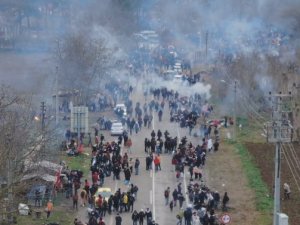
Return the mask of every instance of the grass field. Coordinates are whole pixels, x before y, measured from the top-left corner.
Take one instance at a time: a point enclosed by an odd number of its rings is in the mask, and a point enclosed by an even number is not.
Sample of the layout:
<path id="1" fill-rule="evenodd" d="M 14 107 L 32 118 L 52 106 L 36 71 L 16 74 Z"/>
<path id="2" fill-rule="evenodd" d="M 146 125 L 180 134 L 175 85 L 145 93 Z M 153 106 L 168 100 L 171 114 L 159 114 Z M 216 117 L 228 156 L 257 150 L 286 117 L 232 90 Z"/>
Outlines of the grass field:
<path id="1" fill-rule="evenodd" d="M 89 153 L 84 152 L 78 156 L 73 156 L 71 157 L 66 155 L 62 157 L 62 160 L 66 162 L 67 166 L 71 169 L 77 170 L 81 170 L 82 171 L 84 176 L 86 176 L 89 174 L 90 168 L 89 168 L 91 157 L 89 154 Z"/>
<path id="2" fill-rule="evenodd" d="M 42 216 L 40 219 L 36 219 L 34 214 L 30 216 L 17 216 L 17 224 L 24 225 L 42 225 L 53 222 L 59 223 L 61 225 L 69 225 L 73 224 L 74 218 L 73 212 L 71 211 L 66 210 L 62 208 L 58 207 L 58 208 L 54 210 L 53 215 L 52 213 L 49 219 L 46 219 L 46 213 L 44 212 L 43 211 Z"/>

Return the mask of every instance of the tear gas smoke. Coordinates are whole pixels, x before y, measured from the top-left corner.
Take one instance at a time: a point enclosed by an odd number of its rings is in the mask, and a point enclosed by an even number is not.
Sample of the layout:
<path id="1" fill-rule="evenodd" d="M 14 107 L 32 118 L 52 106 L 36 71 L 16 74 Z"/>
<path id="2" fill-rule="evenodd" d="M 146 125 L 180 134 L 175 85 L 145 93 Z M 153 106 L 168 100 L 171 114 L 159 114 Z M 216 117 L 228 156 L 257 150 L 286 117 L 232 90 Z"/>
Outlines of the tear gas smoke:
<path id="1" fill-rule="evenodd" d="M 185 58 L 193 61 L 195 51 L 204 51 L 207 42 L 208 51 L 207 60 L 214 63 L 221 56 L 230 55 L 235 59 L 238 54 L 249 55 L 255 53 L 262 59 L 261 64 L 268 64 L 265 56 L 278 56 L 281 63 L 297 62 L 297 51 L 299 44 L 300 4 L 298 0 L 281 1 L 277 0 L 255 0 L 250 2 L 242 0 L 228 0 L 225 5 L 223 0 L 199 1 L 193 0 L 185 1 L 161 0 L 139 1 L 137 5 L 131 5 L 128 9 L 124 4 L 116 5 L 114 1 L 105 0 L 101 1 L 91 0 L 83 2 L 75 0 L 69 6 L 64 9 L 57 7 L 48 14 L 47 23 L 41 25 L 47 38 L 43 38 L 43 32 L 34 35 L 43 40 L 43 50 L 45 55 L 50 55 L 54 45 L 55 39 L 63 37 L 71 32 L 83 33 L 92 38 L 103 38 L 107 47 L 113 49 L 112 61 L 120 60 L 127 61 L 131 56 L 130 47 L 134 46 L 132 34 L 139 30 L 147 29 L 156 31 L 161 34 L 168 29 L 171 38 L 164 42 L 161 36 L 161 45 L 170 44 L 175 45 L 180 58 Z M 24 68 L 20 62 L 15 62 L 20 65 L 18 71 L 14 71 L 14 66 L 1 67 L 1 79 L 4 83 L 8 81 L 15 86 L 46 95 L 45 91 L 50 92 L 54 89 L 53 72 L 55 65 L 52 61 L 36 61 L 29 55 L 25 61 L 25 65 L 32 65 Z M 198 91 L 208 94 L 210 87 L 200 85 L 186 88 L 171 82 L 160 81 L 163 83 L 167 83 L 177 89 L 187 93 Z M 127 77 L 128 71 L 113 71 L 109 73 L 123 80 L 133 84 L 137 82 Z M 33 1 L 39 10 L 43 8 L 42 2 Z M 268 77 L 268 72 L 263 70 L 255 73 Z M 257 74 L 256 82 L 263 84 Z M 33 15 L 30 22 L 34 25 L 35 20 Z M 1 59 L 8 56 L 0 54 Z M 0 22 L 5 20 L 2 14 Z M 23 53 L 28 54 L 24 49 Z M 42 77 L 36 80 L 35 77 Z M 31 67 L 36 67 L 34 71 Z"/>
<path id="2" fill-rule="evenodd" d="M 147 83 L 145 88 L 148 89 L 152 88 L 165 87 L 169 90 L 179 91 L 177 92 L 182 96 L 186 96 L 188 97 L 195 94 L 199 94 L 207 99 L 211 97 L 210 91 L 211 89 L 211 85 L 207 84 L 199 83 L 197 83 L 191 86 L 188 83 L 188 81 L 168 80 L 165 80 L 161 77 L 154 73 L 147 74 L 149 82 Z"/>

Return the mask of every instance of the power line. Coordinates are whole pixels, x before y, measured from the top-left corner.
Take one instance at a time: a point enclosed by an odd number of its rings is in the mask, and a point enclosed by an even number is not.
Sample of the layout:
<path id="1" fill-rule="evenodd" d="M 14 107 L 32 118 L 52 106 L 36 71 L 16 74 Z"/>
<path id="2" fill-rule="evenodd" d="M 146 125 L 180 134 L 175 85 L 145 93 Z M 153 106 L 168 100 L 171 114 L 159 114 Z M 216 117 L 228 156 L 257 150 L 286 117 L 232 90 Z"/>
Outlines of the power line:
<path id="1" fill-rule="evenodd" d="M 289 150 L 286 145 L 283 145 L 283 148 L 285 152 L 284 152 L 288 158 L 290 164 L 293 170 L 292 172 L 294 172 L 299 179 L 300 177 L 300 175 L 298 171 L 297 170 L 297 166 L 296 168 L 295 162 L 293 158 L 293 156 L 291 156 L 288 150 Z"/>
<path id="2" fill-rule="evenodd" d="M 298 155 L 297 155 L 293 145 L 294 144 L 288 143 L 288 145 L 290 148 L 292 152 L 293 156 L 293 158 L 294 158 L 298 168 L 300 171 L 300 161 Z"/>
<path id="3" fill-rule="evenodd" d="M 287 94 L 282 94 L 281 92 L 278 94 L 273 94 L 270 92 L 269 100 L 272 101 L 273 106 L 272 117 L 272 121 L 267 124 L 267 141 L 272 143 L 276 143 L 275 158 L 275 172 L 274 185 L 275 189 L 274 194 L 274 202 L 273 221 L 273 225 L 279 225 L 279 215 L 281 211 L 280 202 L 281 204 L 280 191 L 280 187 L 281 179 L 280 181 L 281 169 L 281 155 L 282 143 L 289 143 L 291 140 L 292 132 L 292 128 L 288 119 L 288 113 L 290 112 L 289 103 L 291 100 L 291 93 Z"/>
<path id="4" fill-rule="evenodd" d="M 287 162 L 289 168 L 295 181 L 298 191 L 300 192 L 300 185 L 299 185 L 295 176 L 291 167 L 290 162 L 289 164 L 289 159 L 288 159 L 286 154 L 284 150 L 283 153 L 283 154 Z"/>

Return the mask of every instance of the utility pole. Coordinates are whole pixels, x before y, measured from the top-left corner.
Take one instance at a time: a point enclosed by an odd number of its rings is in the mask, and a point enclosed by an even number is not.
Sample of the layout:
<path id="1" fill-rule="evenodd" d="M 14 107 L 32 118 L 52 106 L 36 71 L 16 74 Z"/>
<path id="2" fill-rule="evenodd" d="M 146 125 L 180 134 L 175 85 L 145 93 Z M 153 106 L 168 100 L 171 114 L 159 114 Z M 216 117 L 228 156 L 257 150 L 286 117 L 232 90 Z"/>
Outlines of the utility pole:
<path id="1" fill-rule="evenodd" d="M 13 206 L 13 196 L 12 183 L 13 185 L 12 176 L 13 178 L 12 169 L 12 160 L 11 156 L 12 146 L 12 136 L 11 132 L 8 132 L 6 135 L 5 146 L 8 150 L 7 171 L 7 184 L 8 192 L 6 210 L 6 217 L 9 224 L 12 224 L 13 220 L 12 216 Z"/>
<path id="2" fill-rule="evenodd" d="M 41 101 L 41 123 L 42 133 L 44 133 L 45 125 L 45 116 L 46 108 L 44 100 L 42 103 Z"/>
<path id="3" fill-rule="evenodd" d="M 236 132 L 237 121 L 236 114 L 236 102 L 237 86 L 237 80 L 235 80 L 234 83 L 234 117 L 233 132 L 233 140 L 236 141 L 236 135 L 237 137 Z"/>
<path id="4" fill-rule="evenodd" d="M 205 41 L 205 53 L 206 59 L 207 61 L 208 51 L 208 31 L 206 32 Z"/>
<path id="5" fill-rule="evenodd" d="M 267 141 L 271 143 L 276 143 L 275 156 L 275 165 L 274 188 L 274 200 L 273 221 L 273 225 L 279 225 L 279 220 L 278 215 L 280 212 L 280 188 L 281 182 L 280 178 L 281 164 L 281 147 L 282 143 L 286 143 L 291 142 L 292 133 L 292 129 L 293 129 L 291 125 L 288 117 L 288 113 L 291 112 L 291 104 L 292 96 L 290 91 L 289 94 L 283 94 L 280 92 L 274 95 L 269 91 L 269 100 L 272 101 L 273 108 L 272 113 L 272 122 L 269 122 L 267 126 Z"/>
<path id="6" fill-rule="evenodd" d="M 58 94 L 59 96 L 58 89 L 58 66 L 56 66 L 56 74 L 55 89 L 56 89 L 55 92 L 56 92 L 55 97 L 56 95 L 55 104 L 55 118 L 56 126 L 58 125 L 59 119 L 59 98 Z"/>
<path id="7" fill-rule="evenodd" d="M 44 158 L 45 156 L 45 147 L 44 143 L 45 139 L 44 141 L 45 131 L 45 118 L 46 108 L 45 103 L 43 100 L 41 103 L 41 130 L 42 134 L 41 147 L 41 157 Z"/>

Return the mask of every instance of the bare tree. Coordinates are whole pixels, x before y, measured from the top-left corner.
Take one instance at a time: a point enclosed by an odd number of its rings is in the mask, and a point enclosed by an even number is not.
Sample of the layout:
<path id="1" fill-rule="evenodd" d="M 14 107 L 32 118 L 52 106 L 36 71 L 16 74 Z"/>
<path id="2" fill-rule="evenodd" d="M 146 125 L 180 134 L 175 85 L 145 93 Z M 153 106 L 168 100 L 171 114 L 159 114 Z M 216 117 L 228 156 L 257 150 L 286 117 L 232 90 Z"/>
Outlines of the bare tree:
<path id="1" fill-rule="evenodd" d="M 86 104 L 89 97 L 90 93 L 93 88 L 93 83 L 97 80 L 101 80 L 104 76 L 107 71 L 110 67 L 110 58 L 112 54 L 111 50 L 105 46 L 105 42 L 102 38 L 96 39 L 91 39 L 88 35 L 82 34 L 74 34 L 68 36 L 62 40 L 58 40 L 56 47 L 55 56 L 57 63 L 59 67 L 59 80 L 60 86 L 67 90 L 74 89 L 79 90 L 80 92 L 79 104 Z"/>
<path id="2" fill-rule="evenodd" d="M 5 198 L 9 201 L 5 209 L 8 213 L 14 210 L 17 202 L 14 201 L 14 196 L 21 190 L 27 189 L 23 186 L 19 187 L 18 183 L 23 175 L 23 170 L 26 162 L 32 162 L 33 160 L 38 158 L 38 152 L 43 141 L 40 137 L 40 131 L 37 127 L 36 123 L 33 119 L 33 105 L 31 104 L 31 100 L 19 94 L 10 88 L 2 86 L 0 88 L 0 128 L 2 132 L 0 134 L 0 176 L 6 178 L 7 183 L 6 187 L 0 189 L 0 202 L 2 203 Z M 3 212 L 4 208 L 0 207 L 0 211 Z"/>

